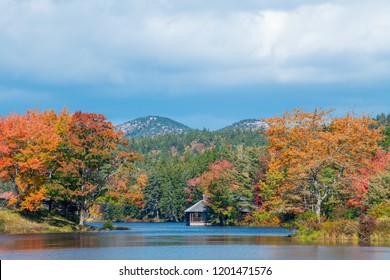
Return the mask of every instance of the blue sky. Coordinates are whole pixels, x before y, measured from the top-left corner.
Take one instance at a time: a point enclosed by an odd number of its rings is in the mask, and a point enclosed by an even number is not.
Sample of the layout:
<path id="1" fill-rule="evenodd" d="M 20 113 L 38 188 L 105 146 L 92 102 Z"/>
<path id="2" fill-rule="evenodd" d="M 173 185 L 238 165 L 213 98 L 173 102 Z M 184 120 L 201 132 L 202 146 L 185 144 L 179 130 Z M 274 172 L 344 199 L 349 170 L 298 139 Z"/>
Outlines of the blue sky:
<path id="1" fill-rule="evenodd" d="M 115 124 L 148 115 L 167 116 L 192 127 L 216 129 L 246 118 L 270 117 L 298 107 L 311 110 L 317 107 L 336 108 L 335 114 L 341 115 L 349 111 L 364 112 L 375 115 L 381 112 L 390 113 L 390 1 L 341 0 L 337 1 L 305 0 L 273 1 L 237 0 L 135 0 L 131 1 L 109 0 L 26 0 L 20 1 L 0 0 L 0 116 L 12 112 L 23 113 L 29 108 L 61 110 L 65 106 L 71 111 L 78 110 L 103 113 Z"/>

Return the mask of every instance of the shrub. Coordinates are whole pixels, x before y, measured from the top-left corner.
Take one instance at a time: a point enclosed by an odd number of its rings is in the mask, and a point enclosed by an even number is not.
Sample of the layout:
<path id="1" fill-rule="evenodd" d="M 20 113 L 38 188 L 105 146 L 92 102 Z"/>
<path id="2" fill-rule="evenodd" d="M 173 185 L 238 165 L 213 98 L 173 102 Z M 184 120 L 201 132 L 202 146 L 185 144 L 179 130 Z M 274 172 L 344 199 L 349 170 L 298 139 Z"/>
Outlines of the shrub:
<path id="1" fill-rule="evenodd" d="M 376 218 L 372 216 L 368 215 L 361 215 L 359 218 L 359 222 L 358 233 L 359 239 L 363 241 L 367 241 L 370 240 L 370 236 L 374 233 L 376 226 Z"/>
<path id="2" fill-rule="evenodd" d="M 329 221 L 323 222 L 320 227 L 323 233 L 324 233 L 330 237 L 335 237 L 337 238 L 342 236 L 343 235 L 351 236 L 357 233 L 358 231 L 358 227 L 356 223 L 356 222 L 348 220 L 339 220 Z"/>
<path id="3" fill-rule="evenodd" d="M 113 230 L 114 228 L 114 226 L 111 220 L 106 220 L 108 221 L 105 221 L 102 227 L 103 230 Z"/>
<path id="4" fill-rule="evenodd" d="M 384 217 L 386 218 L 381 218 L 377 220 L 376 226 L 375 233 L 379 239 L 389 239 L 390 237 L 390 218 L 388 217 Z"/>
<path id="5" fill-rule="evenodd" d="M 0 234 L 3 233 L 5 233 L 5 221 L 2 219 L 0 219 Z"/>
<path id="6" fill-rule="evenodd" d="M 375 205 L 369 210 L 369 214 L 377 218 L 388 217 L 390 218 L 390 200 L 385 200 L 380 203 Z"/>
<path id="7" fill-rule="evenodd" d="M 116 230 L 130 230 L 130 228 L 128 227 L 119 226 L 114 228 Z"/>
<path id="8" fill-rule="evenodd" d="M 253 213 L 251 217 L 247 220 L 250 220 L 251 224 L 257 226 L 279 226 L 281 222 L 277 212 L 271 212 L 259 211 L 254 213 Z"/>
<path id="9" fill-rule="evenodd" d="M 313 211 L 309 210 L 302 213 L 298 214 L 294 220 L 294 223 L 298 228 L 305 227 L 312 229 L 318 229 L 317 216 Z"/>

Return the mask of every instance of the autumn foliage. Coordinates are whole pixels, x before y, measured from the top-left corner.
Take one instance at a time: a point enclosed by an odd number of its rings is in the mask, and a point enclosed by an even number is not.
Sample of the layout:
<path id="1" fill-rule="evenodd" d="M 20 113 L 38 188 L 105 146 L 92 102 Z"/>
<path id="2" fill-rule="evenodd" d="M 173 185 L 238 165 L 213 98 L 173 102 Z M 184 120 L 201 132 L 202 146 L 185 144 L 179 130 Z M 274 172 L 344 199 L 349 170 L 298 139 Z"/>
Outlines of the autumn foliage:
<path id="1" fill-rule="evenodd" d="M 371 172 L 375 167 L 375 161 L 380 151 L 378 144 L 382 137 L 380 129 L 373 129 L 375 122 L 367 116 L 356 117 L 350 114 L 343 117 L 331 118 L 331 111 L 317 110 L 311 113 L 296 110 L 292 113 L 286 113 L 279 117 L 270 118 L 266 120 L 270 127 L 266 134 L 269 142 L 268 146 L 271 156 L 267 178 L 262 184 L 262 190 L 264 194 L 264 204 L 285 212 L 294 212 L 298 213 L 309 209 L 315 212 L 319 222 L 321 217 L 323 204 L 330 199 L 334 201 L 342 197 L 344 201 L 359 203 L 367 189 L 361 186 L 362 177 L 367 173 Z"/>
<path id="2" fill-rule="evenodd" d="M 238 170 L 232 163 L 226 160 L 218 160 L 208 166 L 208 171 L 203 173 L 200 177 L 194 178 L 188 182 L 190 186 L 194 186 L 200 189 L 206 198 L 206 204 L 211 210 L 212 222 L 221 225 L 232 224 L 236 221 L 238 216 L 243 209 L 248 207 L 248 191 L 240 181 L 238 178 Z"/>
<path id="3" fill-rule="evenodd" d="M 248 223 L 257 225 L 304 224 L 317 229 L 334 221 L 340 224 L 368 215 L 378 219 L 378 223 L 362 223 L 381 226 L 380 219 L 390 218 L 390 159 L 388 130 L 390 122 L 382 124 L 388 127 L 384 130 L 380 123 L 365 115 L 358 116 L 351 114 L 339 117 L 332 116 L 332 111 L 317 109 L 312 112 L 298 110 L 265 120 L 270 127 L 260 132 L 252 130 L 249 134 L 226 131 L 215 135 L 208 131 L 194 131 L 180 136 L 168 135 L 150 139 L 130 139 L 131 146 L 145 155 L 145 161 L 140 154 L 129 148 L 129 142 L 102 114 L 77 112 L 70 114 L 65 109 L 61 112 L 32 110 L 23 115 L 14 114 L 0 118 L 0 181 L 3 191 L 0 198 L 18 210 L 31 212 L 48 209 L 83 225 L 90 212 L 101 213 L 107 219 L 122 220 L 126 217 L 170 221 L 183 221 L 185 209 L 197 202 L 204 196 L 210 211 L 210 223 L 225 225 Z M 181 136 L 183 141 L 177 141 Z"/>
<path id="4" fill-rule="evenodd" d="M 76 112 L 71 115 L 64 110 L 58 114 L 53 111 L 45 111 L 41 113 L 35 110 L 22 115 L 14 114 L 0 119 L 0 178 L 3 183 L 13 183 L 16 194 L 8 202 L 22 210 L 35 211 L 41 208 L 44 201 L 73 204 L 78 208 L 80 226 L 87 219 L 89 209 L 96 203 L 97 199 L 106 195 L 122 197 L 118 201 L 142 205 L 142 189 L 146 181 L 145 175 L 135 172 L 134 162 L 141 160 L 141 156 L 127 148 L 127 142 L 122 136 L 121 132 L 117 132 L 112 124 L 102 115 L 91 113 Z"/>
<path id="5" fill-rule="evenodd" d="M 55 168 L 56 151 L 61 139 L 56 132 L 57 116 L 53 111 L 48 111 L 41 113 L 34 111 L 28 111 L 26 115 L 12 115 L 7 118 L 0 119 L 0 177 L 3 182 L 11 182 L 15 183 L 16 198 L 9 201 L 11 203 L 17 203 L 20 208 L 32 211 L 39 209 L 45 197 L 46 189 Z"/>

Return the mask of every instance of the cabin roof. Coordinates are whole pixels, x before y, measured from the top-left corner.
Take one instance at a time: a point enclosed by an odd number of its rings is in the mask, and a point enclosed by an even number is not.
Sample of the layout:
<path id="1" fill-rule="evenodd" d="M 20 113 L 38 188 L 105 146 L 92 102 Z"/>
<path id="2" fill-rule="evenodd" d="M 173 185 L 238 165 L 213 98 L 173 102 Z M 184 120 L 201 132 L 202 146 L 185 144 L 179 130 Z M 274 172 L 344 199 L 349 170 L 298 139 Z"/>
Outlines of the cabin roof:
<path id="1" fill-rule="evenodd" d="M 185 213 L 196 212 L 210 212 L 210 208 L 206 206 L 205 202 L 207 198 L 205 195 L 204 198 L 196 203 L 195 204 L 184 211 Z M 256 206 L 247 202 L 245 199 L 240 197 L 239 199 L 241 203 L 240 204 L 239 211 L 242 213 L 248 213 L 253 212 L 254 209 L 256 209 Z"/>
<path id="2" fill-rule="evenodd" d="M 205 205 L 205 203 L 203 199 L 197 202 L 197 203 L 185 210 L 186 214 L 188 212 L 209 212 L 209 208 Z"/>

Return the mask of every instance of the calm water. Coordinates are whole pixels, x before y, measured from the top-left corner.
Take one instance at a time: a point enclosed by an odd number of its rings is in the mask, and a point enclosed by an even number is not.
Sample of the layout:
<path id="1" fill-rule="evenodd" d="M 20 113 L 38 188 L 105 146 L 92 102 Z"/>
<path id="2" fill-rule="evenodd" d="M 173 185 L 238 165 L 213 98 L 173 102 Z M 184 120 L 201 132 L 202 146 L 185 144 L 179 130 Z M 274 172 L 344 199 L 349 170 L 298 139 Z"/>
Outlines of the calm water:
<path id="1" fill-rule="evenodd" d="M 229 227 L 187 227 L 182 223 L 118 223 L 117 226 L 128 226 L 132 228 L 128 231 L 118 231 L 74 233 L 31 234 L 13 235 L 0 235 L 0 259 L 87 259 L 91 260 L 104 259 L 136 259 L 140 260 L 155 259 L 292 259 L 390 259 L 390 244 L 386 243 L 361 246 L 357 244 L 349 243 L 300 243 L 288 237 L 289 231 L 282 229 Z M 101 226 L 96 223 L 91 225 Z"/>

